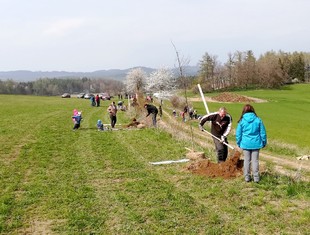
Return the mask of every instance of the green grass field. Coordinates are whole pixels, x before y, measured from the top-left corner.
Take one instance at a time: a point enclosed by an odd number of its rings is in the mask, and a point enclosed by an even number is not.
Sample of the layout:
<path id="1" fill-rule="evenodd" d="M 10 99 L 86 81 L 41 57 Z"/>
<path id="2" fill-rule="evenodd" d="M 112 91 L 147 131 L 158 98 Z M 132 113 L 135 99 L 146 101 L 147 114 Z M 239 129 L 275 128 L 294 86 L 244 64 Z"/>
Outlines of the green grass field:
<path id="1" fill-rule="evenodd" d="M 7 234 L 309 234 L 309 221 L 310 217 L 309 202 L 310 194 L 308 182 L 297 182 L 287 177 L 276 174 L 271 168 L 262 177 L 260 184 L 244 183 L 242 177 L 229 180 L 217 178 L 207 178 L 189 173 L 184 168 L 184 164 L 177 164 L 154 166 L 148 162 L 184 158 L 186 143 L 176 140 L 169 134 L 158 129 L 126 130 L 98 132 L 96 128 L 96 120 L 101 119 L 106 123 L 110 122 L 106 111 L 108 102 L 103 102 L 101 107 L 91 107 L 88 100 L 72 98 L 22 96 L 0 95 L 1 118 L 0 127 L 0 234 Z M 299 132 L 309 130 L 309 124 L 305 123 L 300 128 L 296 123 L 306 122 L 306 107 L 309 102 L 309 86 L 300 85 L 281 91 L 261 91 L 243 92 L 242 94 L 268 99 L 270 103 L 255 104 L 258 115 L 264 119 L 271 141 L 299 145 L 301 149 L 306 149 L 308 133 L 299 138 Z M 83 120 L 80 131 L 72 131 L 73 124 L 71 117 L 73 108 L 83 111 Z M 242 104 L 226 104 L 233 116 L 237 117 L 241 111 Z M 124 112 L 119 112 L 118 123 L 129 124 L 130 117 Z M 221 104 L 210 104 L 210 109 L 215 109 Z M 290 114 L 299 111 L 300 115 Z M 287 136 L 287 129 L 292 132 Z"/>

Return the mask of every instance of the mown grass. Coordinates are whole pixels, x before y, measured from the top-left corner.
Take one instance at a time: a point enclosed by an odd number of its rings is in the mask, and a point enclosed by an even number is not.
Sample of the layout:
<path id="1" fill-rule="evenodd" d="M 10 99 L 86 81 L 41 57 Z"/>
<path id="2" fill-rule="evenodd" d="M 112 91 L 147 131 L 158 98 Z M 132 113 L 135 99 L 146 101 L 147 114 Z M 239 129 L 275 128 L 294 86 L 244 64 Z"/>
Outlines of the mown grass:
<path id="1" fill-rule="evenodd" d="M 295 182 L 289 178 L 277 175 L 271 171 L 263 175 L 260 184 L 244 183 L 242 177 L 231 180 L 205 178 L 188 172 L 183 164 L 177 164 L 154 166 L 148 162 L 184 158 L 186 143 L 175 139 L 169 134 L 158 129 L 128 130 L 98 132 L 95 125 L 98 118 L 108 123 L 108 116 L 106 110 L 108 102 L 102 103 L 102 107 L 90 107 L 89 100 L 77 99 L 63 99 L 55 97 L 11 96 L 0 95 L 1 114 L 0 131 L 1 156 L 0 161 L 0 234 L 30 234 L 34 233 L 67 234 L 307 234 L 309 215 L 309 182 Z M 84 118 L 80 130 L 74 132 L 71 117 L 73 108 L 82 109 Z M 130 117 L 121 111 L 118 116 L 118 123 L 128 123 Z"/>

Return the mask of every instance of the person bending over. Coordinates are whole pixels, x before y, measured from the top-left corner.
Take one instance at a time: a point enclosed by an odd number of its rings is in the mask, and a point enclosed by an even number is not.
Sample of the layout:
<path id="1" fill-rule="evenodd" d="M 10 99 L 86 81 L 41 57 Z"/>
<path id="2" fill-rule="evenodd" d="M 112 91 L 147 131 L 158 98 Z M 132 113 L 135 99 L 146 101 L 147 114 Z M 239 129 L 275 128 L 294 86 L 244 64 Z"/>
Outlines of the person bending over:
<path id="1" fill-rule="evenodd" d="M 145 104 L 144 107 L 147 111 L 148 112 L 146 116 L 147 118 L 150 114 L 152 117 L 153 126 L 156 127 L 157 120 L 156 119 L 158 112 L 158 110 L 156 106 L 149 104 Z"/>

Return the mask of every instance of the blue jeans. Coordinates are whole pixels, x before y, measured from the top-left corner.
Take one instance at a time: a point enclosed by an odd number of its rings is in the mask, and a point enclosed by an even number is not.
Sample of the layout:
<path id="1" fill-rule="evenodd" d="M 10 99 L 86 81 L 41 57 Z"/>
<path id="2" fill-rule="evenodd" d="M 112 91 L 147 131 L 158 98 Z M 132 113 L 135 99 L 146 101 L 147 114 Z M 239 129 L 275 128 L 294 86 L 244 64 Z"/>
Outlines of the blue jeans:
<path id="1" fill-rule="evenodd" d="M 244 148 L 243 152 L 244 156 L 244 177 L 247 182 L 251 180 L 251 172 L 250 165 L 252 169 L 253 178 L 254 182 L 259 182 L 260 178 L 259 171 L 259 149 L 255 150 L 245 150 Z"/>

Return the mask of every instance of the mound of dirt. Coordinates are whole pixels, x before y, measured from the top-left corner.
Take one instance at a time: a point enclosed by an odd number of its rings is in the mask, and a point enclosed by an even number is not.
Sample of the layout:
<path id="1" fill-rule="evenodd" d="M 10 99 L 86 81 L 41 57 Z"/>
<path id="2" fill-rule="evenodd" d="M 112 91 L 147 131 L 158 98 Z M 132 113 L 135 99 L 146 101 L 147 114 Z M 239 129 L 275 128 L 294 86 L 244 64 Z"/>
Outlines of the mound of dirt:
<path id="1" fill-rule="evenodd" d="M 213 100 L 220 102 L 240 102 L 245 103 L 258 102 L 256 101 L 258 100 L 254 99 L 240 95 L 233 93 L 227 92 L 223 92 L 216 96 L 212 97 L 212 101 Z"/>
<path id="2" fill-rule="evenodd" d="M 131 122 L 131 123 L 128 124 L 127 127 L 136 127 L 141 123 L 135 119 L 137 118 L 133 118 Z"/>
<path id="3" fill-rule="evenodd" d="M 241 153 L 237 151 L 235 151 L 234 155 L 229 157 L 225 162 L 219 164 L 211 162 L 211 161 L 207 159 L 203 159 L 198 161 L 193 162 L 186 166 L 187 170 L 188 170 L 195 174 L 203 175 L 209 177 L 214 177 L 231 178 L 241 176 L 243 173 L 242 169 L 243 167 L 243 160 L 240 160 L 240 157 Z"/>

